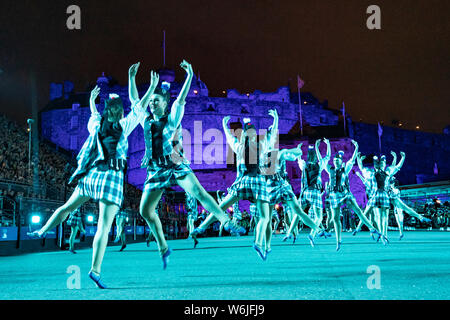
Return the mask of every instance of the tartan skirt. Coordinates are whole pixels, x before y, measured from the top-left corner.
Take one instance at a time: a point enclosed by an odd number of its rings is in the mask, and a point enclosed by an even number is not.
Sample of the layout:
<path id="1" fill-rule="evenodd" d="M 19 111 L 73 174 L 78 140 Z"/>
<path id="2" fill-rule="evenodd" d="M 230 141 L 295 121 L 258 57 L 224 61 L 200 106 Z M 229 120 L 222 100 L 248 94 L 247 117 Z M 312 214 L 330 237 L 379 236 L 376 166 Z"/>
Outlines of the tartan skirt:
<path id="1" fill-rule="evenodd" d="M 69 226 L 73 227 L 77 227 L 82 228 L 83 226 L 82 221 L 82 217 L 77 216 L 73 215 L 70 215 L 66 223 Z"/>
<path id="2" fill-rule="evenodd" d="M 401 199 L 400 198 L 400 190 L 396 189 L 390 189 L 388 192 L 389 200 L 390 198 L 390 202 L 394 207 L 395 205 L 395 200 Z"/>
<path id="3" fill-rule="evenodd" d="M 244 175 L 237 178 L 233 184 L 228 188 L 228 193 L 233 196 L 238 198 L 240 200 L 248 200 L 255 203 L 257 199 L 258 200 L 268 202 L 270 201 L 266 178 L 262 175 L 252 176 Z"/>
<path id="4" fill-rule="evenodd" d="M 327 199 L 328 199 L 330 206 L 331 209 L 336 208 L 341 206 L 346 202 L 352 200 L 352 199 L 356 201 L 353 195 L 350 191 L 347 190 L 342 192 L 332 191 L 330 192 Z"/>
<path id="5" fill-rule="evenodd" d="M 267 189 L 269 193 L 269 199 L 270 197 L 269 203 L 272 205 L 279 203 L 284 203 L 289 200 L 296 199 L 296 197 L 290 184 L 286 179 L 280 178 L 276 179 L 267 178 Z"/>
<path id="6" fill-rule="evenodd" d="M 322 195 L 322 194 L 319 189 L 311 188 L 307 188 L 302 192 L 301 199 L 301 205 L 303 208 L 307 206 L 321 208 L 319 209 L 323 210 Z"/>
<path id="7" fill-rule="evenodd" d="M 177 179 L 181 178 L 193 172 L 189 165 L 183 163 L 177 164 L 173 164 L 166 166 L 160 166 L 155 163 L 151 162 L 147 168 L 147 175 L 144 186 L 143 191 L 149 193 L 155 190 L 160 190 L 168 188 L 177 185 Z"/>
<path id="8" fill-rule="evenodd" d="M 380 208 L 389 208 L 390 206 L 390 198 L 387 191 L 381 190 L 377 190 L 368 201 L 367 206 L 370 206 Z"/>
<path id="9" fill-rule="evenodd" d="M 102 171 L 95 167 L 94 167 L 81 179 L 80 179 L 76 188 L 81 195 L 90 197 L 91 199 L 98 200 L 103 200 L 111 202 L 121 207 L 123 200 L 123 193 L 124 175 L 123 171 L 118 171 L 112 170 Z"/>

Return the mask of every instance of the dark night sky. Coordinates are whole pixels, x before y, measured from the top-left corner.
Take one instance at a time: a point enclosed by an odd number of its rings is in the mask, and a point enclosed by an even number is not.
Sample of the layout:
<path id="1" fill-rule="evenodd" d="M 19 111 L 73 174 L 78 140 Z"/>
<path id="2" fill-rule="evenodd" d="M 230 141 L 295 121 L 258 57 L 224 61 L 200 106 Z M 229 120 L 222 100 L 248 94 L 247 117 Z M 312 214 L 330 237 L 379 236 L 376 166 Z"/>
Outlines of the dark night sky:
<path id="1" fill-rule="evenodd" d="M 379 121 L 390 124 L 392 119 L 402 120 L 405 128 L 412 129 L 418 124 L 423 131 L 440 132 L 450 121 L 450 28 L 449 17 L 450 1 L 417 0 L 375 1 L 351 0 L 341 1 L 305 0 L 248 0 L 124 1 L 46 1 L 2 0 L 0 6 L 0 111 L 21 122 L 31 116 L 29 72 L 34 69 L 38 83 L 38 100 L 40 109 L 47 103 L 50 82 L 74 81 L 76 91 L 82 91 L 103 72 L 116 78 L 122 85 L 126 85 L 128 68 L 133 62 L 141 61 L 137 83 L 148 82 L 150 70 L 162 67 L 162 31 L 166 30 L 166 65 L 177 70 L 178 80 L 182 79 L 183 72 L 178 66 L 182 59 L 189 61 L 208 87 L 212 96 L 222 96 L 222 90 L 232 88 L 244 93 L 256 90 L 273 91 L 292 78 L 291 87 L 294 91 L 297 72 L 305 81 L 304 91 L 310 91 L 321 101 L 328 98 L 330 108 L 338 109 L 344 100 L 347 112 L 355 119 L 371 123 Z M 374 3 L 381 7 L 381 30 L 370 31 L 366 27 L 366 7 Z M 73 31 L 66 29 L 66 7 L 76 3 L 81 9 L 81 30 Z"/>

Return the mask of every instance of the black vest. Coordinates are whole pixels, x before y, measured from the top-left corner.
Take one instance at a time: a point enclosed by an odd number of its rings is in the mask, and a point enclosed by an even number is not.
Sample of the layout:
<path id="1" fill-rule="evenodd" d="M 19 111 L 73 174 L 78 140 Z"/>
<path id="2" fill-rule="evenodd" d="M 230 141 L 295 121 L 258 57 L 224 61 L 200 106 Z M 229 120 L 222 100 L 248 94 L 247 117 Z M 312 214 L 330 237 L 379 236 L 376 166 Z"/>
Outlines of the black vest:
<path id="1" fill-rule="evenodd" d="M 333 166 L 330 171 L 330 183 L 329 185 L 330 191 L 341 192 L 346 191 L 344 190 L 349 190 L 349 184 L 348 177 L 345 173 L 345 167 L 336 170 Z"/>
<path id="2" fill-rule="evenodd" d="M 318 181 L 320 166 L 318 163 L 308 163 L 306 166 L 305 170 L 307 187 L 312 187 L 317 186 L 318 182 Z"/>
<path id="3" fill-rule="evenodd" d="M 385 190 L 386 184 L 387 173 L 385 171 L 381 170 L 376 170 L 375 173 L 375 177 L 377 185 L 377 189 L 380 190 Z"/>
<path id="4" fill-rule="evenodd" d="M 252 145 L 251 147 L 248 138 L 246 138 L 245 141 L 244 156 L 246 169 L 244 173 L 245 175 L 254 176 L 260 174 L 259 161 L 259 144 L 258 139 L 255 144 L 256 148 Z M 255 155 L 256 152 L 256 160 L 255 157 L 250 158 L 250 155 Z"/>
<path id="5" fill-rule="evenodd" d="M 102 146 L 106 162 L 110 159 L 116 159 L 116 148 L 122 134 L 122 128 L 118 122 L 113 122 L 107 121 L 106 117 L 102 117 L 100 125 L 100 129 L 98 134 L 100 142 Z"/>

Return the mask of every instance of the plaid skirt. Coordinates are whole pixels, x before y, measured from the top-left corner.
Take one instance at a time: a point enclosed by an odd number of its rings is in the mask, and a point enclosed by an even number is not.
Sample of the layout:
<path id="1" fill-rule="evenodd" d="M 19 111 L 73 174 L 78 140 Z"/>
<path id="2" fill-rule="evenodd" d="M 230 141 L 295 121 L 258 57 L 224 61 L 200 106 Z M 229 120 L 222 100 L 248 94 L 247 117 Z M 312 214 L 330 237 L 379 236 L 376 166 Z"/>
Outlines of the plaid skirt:
<path id="1" fill-rule="evenodd" d="M 349 190 L 341 192 L 332 191 L 329 193 L 328 198 L 327 198 L 329 202 L 330 208 L 336 208 L 341 206 L 348 201 L 351 201 L 352 199 L 356 201 L 353 195 Z"/>
<path id="2" fill-rule="evenodd" d="M 290 184 L 287 180 L 282 178 L 274 179 L 269 178 L 265 181 L 267 181 L 267 189 L 269 193 L 269 199 L 270 197 L 269 203 L 272 205 L 279 203 L 284 203 L 289 200 L 296 199 L 296 197 Z"/>
<path id="3" fill-rule="evenodd" d="M 177 179 L 181 178 L 193 172 L 189 165 L 183 163 L 179 164 L 173 164 L 166 166 L 160 166 L 154 163 L 150 163 L 150 164 L 147 168 L 147 175 L 144 186 L 143 191 L 149 193 L 155 190 L 160 190 L 168 188 L 177 185 Z"/>
<path id="4" fill-rule="evenodd" d="M 322 195 L 320 191 L 320 190 L 312 188 L 307 188 L 302 192 L 301 197 L 301 205 L 303 208 L 307 206 L 321 208 L 319 209 L 323 210 Z"/>
<path id="5" fill-rule="evenodd" d="M 400 198 L 400 190 L 396 189 L 391 189 L 388 191 L 388 195 L 390 200 L 391 205 L 395 206 L 395 200 L 401 199 Z"/>
<path id="6" fill-rule="evenodd" d="M 69 226 L 73 227 L 77 227 L 82 228 L 83 226 L 82 221 L 82 217 L 77 216 L 73 215 L 70 215 L 66 223 Z"/>
<path id="7" fill-rule="evenodd" d="M 76 189 L 81 195 L 90 197 L 91 199 L 98 200 L 105 200 L 113 203 L 121 207 L 123 200 L 123 193 L 124 175 L 123 171 L 118 171 L 112 170 L 102 171 L 95 167 L 94 166 L 78 183 Z"/>
<path id="8" fill-rule="evenodd" d="M 370 206 L 380 208 L 389 208 L 390 206 L 390 200 L 389 196 L 387 192 L 383 190 L 377 190 L 368 201 L 367 206 Z"/>
<path id="9" fill-rule="evenodd" d="M 268 202 L 270 201 L 266 178 L 262 175 L 252 176 L 244 175 L 237 178 L 235 182 L 228 188 L 228 193 L 233 196 L 238 198 L 240 200 L 248 200 L 252 202 L 256 202 L 258 200 Z"/>

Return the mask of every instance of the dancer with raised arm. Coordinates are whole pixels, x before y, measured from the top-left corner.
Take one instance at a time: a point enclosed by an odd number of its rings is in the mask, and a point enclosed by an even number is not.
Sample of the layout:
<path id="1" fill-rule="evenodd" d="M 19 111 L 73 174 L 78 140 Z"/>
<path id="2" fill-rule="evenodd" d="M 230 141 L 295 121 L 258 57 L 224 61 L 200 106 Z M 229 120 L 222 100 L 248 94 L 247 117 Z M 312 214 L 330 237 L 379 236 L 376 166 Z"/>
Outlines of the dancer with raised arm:
<path id="1" fill-rule="evenodd" d="M 193 73 L 192 66 L 184 60 L 179 65 L 188 74 L 176 100 L 170 105 L 170 83 L 163 82 L 161 87 L 156 88 L 149 101 L 150 111 L 141 123 L 144 130 L 145 146 L 145 153 L 141 166 L 147 169 L 147 176 L 144 184 L 143 193 L 140 205 L 140 213 L 149 226 L 157 242 L 164 269 L 166 269 L 171 250 L 167 244 L 159 217 L 154 212 L 164 190 L 177 184 L 200 202 L 205 209 L 213 214 L 223 223 L 226 230 L 233 230 L 240 231 L 231 223 L 231 219 L 225 214 L 214 199 L 201 185 L 189 165 L 189 161 L 184 157 L 182 146 L 182 131 L 181 122 L 183 118 L 186 98 L 190 89 Z M 138 100 L 137 92 L 133 74 L 131 80 L 130 101 Z M 156 73 L 154 82 L 158 83 L 159 77 Z"/>
<path id="2" fill-rule="evenodd" d="M 431 220 L 418 213 L 413 209 L 405 204 L 400 197 L 401 194 L 398 188 L 400 182 L 394 177 L 402 167 L 405 160 L 406 156 L 404 152 L 400 152 L 402 158 L 398 164 L 395 163 L 397 158 L 396 153 L 392 151 L 391 153 L 393 157 L 392 170 L 391 179 L 389 180 L 388 193 L 391 205 L 394 207 L 394 212 L 397 223 L 399 227 L 400 236 L 399 240 L 403 239 L 403 212 L 404 212 L 418 219 L 422 222 L 429 223 L 431 222 Z"/>
<path id="3" fill-rule="evenodd" d="M 266 142 L 267 135 L 259 142 L 255 127 L 248 118 L 244 118 L 244 126 L 240 140 L 232 134 L 227 125 L 231 117 L 227 116 L 223 120 L 223 126 L 227 141 L 237 158 L 237 177 L 234 183 L 228 189 L 228 195 L 220 202 L 220 207 L 224 210 L 240 200 L 248 200 L 256 204 L 259 217 L 255 230 L 255 241 L 252 246 L 262 260 L 266 259 L 266 251 L 270 246 L 270 238 L 265 237 L 267 226 L 270 225 L 269 196 L 265 177 L 261 173 L 261 155 L 265 155 L 268 146 L 272 145 L 275 141 Z M 215 222 L 211 215 L 199 227 L 194 230 L 193 236 L 203 233 L 211 222 Z M 273 128 L 277 132 L 278 115 L 275 110 L 270 110 L 269 113 L 274 119 Z"/>
<path id="4" fill-rule="evenodd" d="M 263 170 L 267 180 L 270 197 L 271 210 L 275 204 L 280 203 L 288 206 L 295 215 L 293 219 L 294 223 L 290 223 L 293 227 L 297 225 L 300 218 L 304 224 L 311 228 L 312 232 L 308 236 L 311 246 L 314 246 L 314 237 L 321 229 L 302 209 L 296 198 L 289 180 L 286 168 L 286 161 L 295 161 L 302 156 L 301 143 L 296 148 L 277 150 L 272 150 L 268 155 L 269 162 Z M 282 239 L 285 241 L 289 238 L 290 234 L 289 234 Z M 270 236 L 267 230 L 266 238 Z"/>
<path id="5" fill-rule="evenodd" d="M 381 235 L 363 214 L 357 203 L 355 198 L 351 192 L 350 189 L 348 176 L 355 162 L 358 151 L 358 144 L 356 141 L 352 140 L 355 149 L 351 159 L 346 164 L 343 160 L 344 152 L 340 151 L 334 155 L 333 165 L 328 164 L 325 168 L 331 178 L 328 185 L 328 195 L 336 237 L 336 251 L 340 250 L 341 244 L 342 244 L 341 235 L 340 208 L 345 202 L 349 208 L 354 211 L 363 222 L 365 224 L 369 227 L 371 234 Z"/>
<path id="6" fill-rule="evenodd" d="M 123 112 L 123 106 L 121 98 L 115 94 L 110 94 L 109 98 L 105 99 L 105 108 L 102 116 L 97 110 L 95 101 L 101 89 L 97 86 L 91 91 L 90 102 L 91 116 L 88 123 L 89 136 L 78 154 L 78 167 L 69 180 L 69 184 L 77 183 L 75 190 L 67 202 L 56 210 L 47 222 L 40 230 L 33 232 L 31 236 L 42 237 L 50 230 L 65 220 L 69 213 L 75 210 L 90 199 L 99 201 L 99 216 L 96 233 L 93 242 L 92 266 L 89 272 L 89 276 L 99 288 L 107 288 L 100 278 L 101 267 L 108 240 L 108 234 L 115 216 L 123 202 L 123 193 L 124 171 L 126 164 L 128 145 L 127 138 L 145 115 L 143 107 L 147 102 L 153 90 L 151 85 L 142 100 L 133 101 L 129 114 L 124 119 Z"/>
<path id="7" fill-rule="evenodd" d="M 309 146 L 308 149 L 307 162 L 306 162 L 300 158 L 298 161 L 299 167 L 302 172 L 302 177 L 301 194 L 299 199 L 302 210 L 308 213 L 308 215 L 314 222 L 318 226 L 322 227 L 323 215 L 323 207 L 322 196 L 323 188 L 321 176 L 322 172 L 330 160 L 331 152 L 329 140 L 323 139 L 327 146 L 326 156 L 322 159 L 319 149 L 320 139 L 316 141 L 315 146 Z M 298 219 L 296 216 L 290 225 L 294 226 L 298 224 Z M 314 239 L 315 235 L 314 230 L 311 230 L 311 235 Z M 291 232 L 291 227 L 290 227 L 286 237 L 289 237 Z"/>
<path id="8" fill-rule="evenodd" d="M 371 199 L 376 190 L 376 186 L 373 183 L 371 176 L 371 171 L 363 166 L 363 162 L 366 156 L 362 156 L 360 152 L 358 152 L 357 159 L 357 163 L 361 173 L 356 172 L 356 174 L 361 180 L 365 187 L 366 196 L 368 201 Z M 366 212 L 365 210 L 364 213 L 366 216 L 378 230 L 381 228 L 380 216 L 378 216 L 379 211 L 375 211 L 371 208 Z M 355 229 L 352 234 L 355 235 L 360 232 L 363 223 L 360 219 L 359 223 Z"/>

